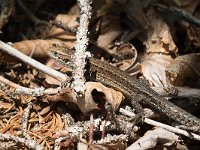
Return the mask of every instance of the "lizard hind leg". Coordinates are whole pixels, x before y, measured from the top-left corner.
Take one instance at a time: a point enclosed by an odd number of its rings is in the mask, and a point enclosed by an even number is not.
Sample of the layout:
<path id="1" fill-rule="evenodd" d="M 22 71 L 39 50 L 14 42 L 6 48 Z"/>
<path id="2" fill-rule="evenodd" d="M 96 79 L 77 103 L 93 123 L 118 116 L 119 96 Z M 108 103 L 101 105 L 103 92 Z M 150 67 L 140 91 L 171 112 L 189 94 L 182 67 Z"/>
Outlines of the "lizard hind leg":
<path id="1" fill-rule="evenodd" d="M 144 111 L 140 103 L 139 104 L 139 100 L 137 100 L 138 96 L 137 95 L 133 95 L 129 98 L 132 106 L 135 110 L 136 112 L 136 114 L 133 119 L 132 117 L 131 120 L 132 121 L 134 125 L 136 125 L 140 123 L 143 123 L 144 119 Z"/>

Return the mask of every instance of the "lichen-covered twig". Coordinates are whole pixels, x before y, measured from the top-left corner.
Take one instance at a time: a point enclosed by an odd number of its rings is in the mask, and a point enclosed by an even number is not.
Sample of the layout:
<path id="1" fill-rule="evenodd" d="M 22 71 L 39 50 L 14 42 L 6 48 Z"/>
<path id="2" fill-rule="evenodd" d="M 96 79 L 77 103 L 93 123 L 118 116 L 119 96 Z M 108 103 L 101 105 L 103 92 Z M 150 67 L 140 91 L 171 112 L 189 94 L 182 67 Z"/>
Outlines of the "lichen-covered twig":
<path id="1" fill-rule="evenodd" d="M 4 134 L 0 133 L 0 139 L 3 140 L 10 140 L 24 144 L 30 148 L 37 150 L 43 150 L 44 148 L 40 145 L 38 145 L 35 141 L 31 140 L 28 140 L 24 138 L 22 138 L 15 136 L 7 134 Z"/>
<path id="2" fill-rule="evenodd" d="M 76 35 L 77 39 L 75 47 L 76 51 L 75 50 L 73 61 L 74 63 L 73 72 L 72 72 L 74 80 L 73 85 L 74 90 L 78 93 L 84 93 L 85 89 L 85 79 L 84 75 L 85 71 L 86 59 L 90 54 L 87 52 L 86 51 L 88 44 L 88 39 L 87 34 L 88 36 L 89 19 L 91 18 L 91 9 L 92 9 L 90 5 L 91 4 L 91 0 L 78 0 L 80 5 L 81 11 L 80 21 L 80 25 L 79 27 Z"/>
<path id="3" fill-rule="evenodd" d="M 31 140 L 31 138 L 27 132 L 28 124 L 28 119 L 30 114 L 30 110 L 32 107 L 33 103 L 31 102 L 29 102 L 27 107 L 25 108 L 22 120 L 22 128 L 23 134 L 25 138 Z"/>

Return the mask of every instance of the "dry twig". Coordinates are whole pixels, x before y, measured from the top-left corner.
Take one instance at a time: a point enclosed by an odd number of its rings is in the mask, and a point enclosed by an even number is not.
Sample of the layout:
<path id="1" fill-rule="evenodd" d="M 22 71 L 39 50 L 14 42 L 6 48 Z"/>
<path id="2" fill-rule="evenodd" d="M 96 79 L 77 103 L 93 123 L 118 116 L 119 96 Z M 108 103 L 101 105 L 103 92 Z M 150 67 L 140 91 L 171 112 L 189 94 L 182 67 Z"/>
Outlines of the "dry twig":
<path id="1" fill-rule="evenodd" d="M 198 135 L 194 133 L 189 132 L 184 130 L 173 127 L 159 122 L 146 118 L 145 117 L 144 122 L 150 125 L 157 126 L 157 127 L 161 127 L 167 130 L 178 134 L 183 135 L 192 139 L 199 140 L 200 142 L 200 135 Z M 134 116 L 135 116 L 135 114 L 131 112 L 126 113 L 128 112 L 122 108 L 121 107 L 119 111 L 122 113 L 127 115 L 131 117 Z"/>
<path id="2" fill-rule="evenodd" d="M 81 9 L 80 24 L 79 28 L 78 29 L 77 36 L 76 34 L 77 39 L 75 47 L 76 51 L 75 50 L 73 61 L 74 63 L 73 72 L 72 72 L 74 80 L 73 83 L 73 87 L 75 91 L 79 93 L 80 92 L 81 94 L 84 93 L 85 89 L 85 79 L 84 75 L 86 62 L 86 57 L 90 57 L 90 53 L 88 52 L 87 54 L 86 50 L 88 45 L 88 39 L 87 34 L 88 36 L 89 19 L 91 18 L 91 9 L 92 9 L 90 5 L 91 4 L 91 0 L 79 0 L 80 5 Z"/>
<path id="3" fill-rule="evenodd" d="M 0 133 L 0 139 L 5 140 L 10 140 L 24 144 L 30 148 L 37 150 L 43 150 L 44 148 L 40 145 L 38 145 L 35 141 L 31 140 L 27 140 L 27 139 L 14 136 L 6 134 L 4 134 Z"/>
<path id="4" fill-rule="evenodd" d="M 44 65 L 33 59 L 22 53 L 16 49 L 5 43 L 1 41 L 0 42 L 0 49 L 9 54 L 17 58 L 39 70 L 43 72 L 60 81 L 63 82 L 67 79 L 67 76 L 51 68 Z"/>

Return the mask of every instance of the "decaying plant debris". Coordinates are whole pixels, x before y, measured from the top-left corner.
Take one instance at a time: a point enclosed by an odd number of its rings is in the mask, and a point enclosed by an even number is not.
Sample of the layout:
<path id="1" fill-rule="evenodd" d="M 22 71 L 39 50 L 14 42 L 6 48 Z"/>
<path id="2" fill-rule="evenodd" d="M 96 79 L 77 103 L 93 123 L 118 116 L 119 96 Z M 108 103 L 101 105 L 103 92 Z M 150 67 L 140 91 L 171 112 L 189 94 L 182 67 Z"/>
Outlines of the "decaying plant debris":
<path id="1" fill-rule="evenodd" d="M 200 76 L 200 31 L 200 4 L 198 0 L 173 0 L 169 1 L 149 0 L 133 1 L 125 0 L 103 0 L 95 1 L 83 0 L 75 1 L 37 0 L 19 0 L 13 1 L 1 0 L 0 5 L 0 74 L 0 149 L 89 149 L 198 149 L 200 145 L 200 133 L 192 133 L 181 129 L 175 128 L 176 124 L 164 118 L 157 112 L 150 110 L 151 108 L 145 109 L 145 116 L 140 124 L 134 124 L 134 110 L 122 93 L 96 82 L 85 82 L 84 77 L 85 58 L 92 56 L 112 64 L 127 72 L 132 76 L 145 80 L 154 90 L 196 116 L 200 118 L 200 86 L 199 82 Z M 63 49 L 52 56 L 48 52 L 52 49 Z M 2 49 L 8 49 L 7 53 Z"/>

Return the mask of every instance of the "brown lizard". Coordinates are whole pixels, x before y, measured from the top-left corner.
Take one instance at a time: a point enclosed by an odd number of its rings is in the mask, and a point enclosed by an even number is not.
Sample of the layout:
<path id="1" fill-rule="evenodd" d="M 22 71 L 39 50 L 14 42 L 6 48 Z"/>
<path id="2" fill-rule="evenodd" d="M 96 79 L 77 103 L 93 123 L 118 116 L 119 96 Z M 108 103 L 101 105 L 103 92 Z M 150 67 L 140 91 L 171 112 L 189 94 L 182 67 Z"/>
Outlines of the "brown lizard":
<path id="1" fill-rule="evenodd" d="M 142 108 L 140 105 L 140 103 L 149 105 L 152 108 L 160 112 L 164 115 L 173 120 L 187 127 L 188 130 L 191 130 L 196 132 L 200 131 L 200 119 L 196 117 L 184 110 L 170 102 L 164 98 L 152 89 L 145 83 L 141 82 L 137 79 L 133 77 L 129 76 L 129 74 L 125 72 L 120 70 L 120 69 L 100 60 L 93 58 L 89 58 L 88 63 L 88 70 L 86 71 L 88 75 L 86 78 L 89 80 L 93 80 L 101 83 L 107 86 L 112 87 L 117 90 L 120 91 L 131 100 L 132 104 L 134 105 L 137 112 L 140 112 Z M 50 48 L 49 51 L 50 55 L 51 55 L 56 52 L 58 60 L 64 60 L 62 59 L 66 57 L 65 56 L 63 52 L 63 49 L 62 49 L 58 47 L 56 48 Z M 59 53 L 62 56 L 58 57 Z M 70 60 L 69 56 L 67 59 Z"/>

